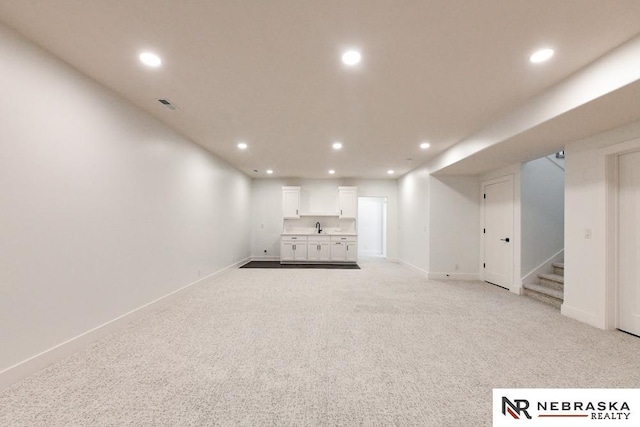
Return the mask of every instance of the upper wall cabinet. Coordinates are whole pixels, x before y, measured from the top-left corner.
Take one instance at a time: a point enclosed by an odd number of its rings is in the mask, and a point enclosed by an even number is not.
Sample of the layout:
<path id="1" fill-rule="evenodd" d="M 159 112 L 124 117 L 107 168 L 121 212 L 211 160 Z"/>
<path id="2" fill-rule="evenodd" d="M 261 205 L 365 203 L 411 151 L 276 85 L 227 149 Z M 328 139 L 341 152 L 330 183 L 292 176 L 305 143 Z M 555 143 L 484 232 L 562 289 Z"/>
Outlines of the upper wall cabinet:
<path id="1" fill-rule="evenodd" d="M 338 186 L 339 194 L 339 218 L 357 218 L 357 187 Z"/>
<path id="2" fill-rule="evenodd" d="M 300 218 L 300 187 L 296 186 L 284 186 L 282 188 L 283 198 L 282 196 L 283 204 L 283 218 L 292 218 L 296 219 Z"/>

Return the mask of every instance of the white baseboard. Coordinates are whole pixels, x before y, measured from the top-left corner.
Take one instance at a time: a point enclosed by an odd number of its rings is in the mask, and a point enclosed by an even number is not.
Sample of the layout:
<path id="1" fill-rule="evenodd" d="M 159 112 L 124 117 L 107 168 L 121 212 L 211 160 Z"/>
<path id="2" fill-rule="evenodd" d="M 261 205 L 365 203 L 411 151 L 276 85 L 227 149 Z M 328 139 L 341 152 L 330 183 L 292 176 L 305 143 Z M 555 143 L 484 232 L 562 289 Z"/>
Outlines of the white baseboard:
<path id="1" fill-rule="evenodd" d="M 553 270 L 552 264 L 562 262 L 564 259 L 564 249 L 562 249 L 537 267 L 525 275 L 521 280 L 521 284 L 539 283 L 538 275 L 548 273 Z"/>
<path id="2" fill-rule="evenodd" d="M 91 343 L 107 335 L 152 311 L 167 305 L 178 297 L 193 289 L 204 282 L 218 277 L 232 269 L 237 268 L 250 260 L 246 258 L 176 290 L 92 329 L 5 369 L 0 372 L 0 390 L 68 356 Z"/>
<path id="3" fill-rule="evenodd" d="M 434 280 L 459 280 L 472 281 L 476 281 L 480 280 L 479 274 L 475 273 L 441 273 L 429 272 L 428 278 Z"/>
<path id="4" fill-rule="evenodd" d="M 422 274 L 426 277 L 428 278 L 429 274 L 429 272 L 423 269 L 405 261 L 400 259 L 396 259 L 395 261 L 399 262 L 399 263 L 411 268 L 418 272 Z"/>
<path id="5" fill-rule="evenodd" d="M 604 319 L 599 319 L 596 315 L 574 307 L 570 306 L 566 303 L 563 303 L 561 307 L 561 314 L 567 317 L 571 318 L 580 322 L 585 323 L 600 329 L 605 329 Z"/>

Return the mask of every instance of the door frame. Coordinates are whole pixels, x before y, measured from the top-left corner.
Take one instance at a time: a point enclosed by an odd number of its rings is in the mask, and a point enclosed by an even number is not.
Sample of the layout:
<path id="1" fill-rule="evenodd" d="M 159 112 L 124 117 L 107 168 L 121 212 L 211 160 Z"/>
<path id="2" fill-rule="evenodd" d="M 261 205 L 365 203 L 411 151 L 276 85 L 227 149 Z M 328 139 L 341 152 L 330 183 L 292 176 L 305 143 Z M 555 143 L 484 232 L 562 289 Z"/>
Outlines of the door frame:
<path id="1" fill-rule="evenodd" d="M 485 218 L 485 209 L 484 196 L 487 186 L 507 181 L 511 182 L 512 188 L 513 220 L 513 227 L 511 234 L 513 237 L 513 244 L 511 247 L 510 283 L 508 288 L 512 293 L 521 294 L 521 282 L 515 278 L 519 276 L 520 265 L 519 261 L 520 251 L 520 220 L 519 189 L 519 178 L 513 174 L 509 174 L 481 182 L 480 201 L 480 226 L 479 230 L 480 240 L 479 263 L 480 279 L 485 282 L 484 262 L 485 264 L 485 236 L 484 232 Z"/>
<path id="2" fill-rule="evenodd" d="M 605 177 L 605 294 L 605 329 L 617 329 L 619 324 L 619 300 L 618 259 L 619 229 L 618 210 L 619 168 L 619 156 L 640 150 L 640 137 L 600 149 L 599 154 L 601 164 L 604 163 Z"/>

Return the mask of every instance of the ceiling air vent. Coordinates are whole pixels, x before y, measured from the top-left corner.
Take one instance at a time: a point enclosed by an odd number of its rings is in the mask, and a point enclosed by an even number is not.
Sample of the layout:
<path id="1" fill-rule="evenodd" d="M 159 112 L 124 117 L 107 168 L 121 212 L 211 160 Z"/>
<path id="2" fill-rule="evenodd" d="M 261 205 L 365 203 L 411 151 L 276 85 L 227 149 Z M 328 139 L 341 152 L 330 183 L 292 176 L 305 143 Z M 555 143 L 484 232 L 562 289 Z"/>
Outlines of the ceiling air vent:
<path id="1" fill-rule="evenodd" d="M 158 101 L 162 104 L 168 108 L 172 110 L 177 110 L 178 108 L 178 107 L 166 99 L 159 99 Z"/>

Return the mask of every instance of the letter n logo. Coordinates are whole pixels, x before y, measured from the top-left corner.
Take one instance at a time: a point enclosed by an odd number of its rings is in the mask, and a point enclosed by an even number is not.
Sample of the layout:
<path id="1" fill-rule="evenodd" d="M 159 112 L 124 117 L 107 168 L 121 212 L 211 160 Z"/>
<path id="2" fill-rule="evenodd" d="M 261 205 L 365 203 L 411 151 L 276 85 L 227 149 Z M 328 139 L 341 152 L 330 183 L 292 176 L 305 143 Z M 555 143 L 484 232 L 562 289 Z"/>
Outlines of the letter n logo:
<path id="1" fill-rule="evenodd" d="M 527 419 L 531 419 L 531 416 L 529 415 L 527 410 L 529 406 L 528 400 L 520 399 L 514 399 L 514 402 L 512 402 L 507 398 L 503 396 L 502 399 L 502 414 L 506 416 L 508 412 L 514 419 L 520 419 L 520 417 L 523 413 Z"/>

